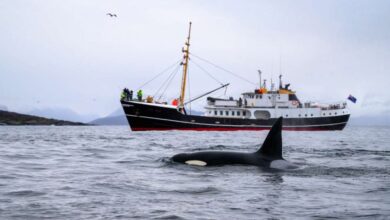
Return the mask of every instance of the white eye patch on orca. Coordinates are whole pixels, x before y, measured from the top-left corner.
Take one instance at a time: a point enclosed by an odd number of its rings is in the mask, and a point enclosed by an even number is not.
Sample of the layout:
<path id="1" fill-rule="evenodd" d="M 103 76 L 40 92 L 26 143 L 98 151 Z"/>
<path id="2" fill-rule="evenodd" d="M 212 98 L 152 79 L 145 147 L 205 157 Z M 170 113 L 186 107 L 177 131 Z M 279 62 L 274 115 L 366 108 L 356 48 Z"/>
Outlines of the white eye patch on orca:
<path id="1" fill-rule="evenodd" d="M 199 160 L 189 160 L 184 162 L 189 165 L 202 166 L 206 166 L 207 164 L 206 162 Z"/>

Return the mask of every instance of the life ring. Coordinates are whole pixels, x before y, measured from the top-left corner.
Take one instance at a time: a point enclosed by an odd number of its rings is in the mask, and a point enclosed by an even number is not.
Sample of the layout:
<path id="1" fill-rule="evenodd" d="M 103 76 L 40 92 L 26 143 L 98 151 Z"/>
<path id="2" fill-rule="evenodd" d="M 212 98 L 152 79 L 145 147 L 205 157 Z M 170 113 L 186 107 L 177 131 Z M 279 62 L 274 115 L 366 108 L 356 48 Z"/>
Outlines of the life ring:
<path id="1" fill-rule="evenodd" d="M 300 103 L 298 101 L 294 100 L 293 102 L 292 100 L 292 105 L 296 106 Z"/>

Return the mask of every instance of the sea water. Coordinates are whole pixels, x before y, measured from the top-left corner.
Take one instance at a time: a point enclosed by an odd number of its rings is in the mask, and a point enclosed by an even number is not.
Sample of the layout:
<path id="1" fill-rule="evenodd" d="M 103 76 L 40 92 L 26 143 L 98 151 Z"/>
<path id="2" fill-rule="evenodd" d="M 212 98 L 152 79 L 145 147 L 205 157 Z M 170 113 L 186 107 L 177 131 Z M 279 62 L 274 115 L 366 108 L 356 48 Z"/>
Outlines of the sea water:
<path id="1" fill-rule="evenodd" d="M 299 166 L 297 170 L 281 171 L 249 166 L 200 167 L 173 163 L 168 159 L 176 153 L 209 150 L 251 152 L 258 150 L 268 131 L 212 132 L 171 131 L 163 132 L 131 132 L 127 126 L 102 127 L 98 126 L 71 127 L 31 126 L 19 127 L 0 126 L 0 219 L 301 219 L 322 219 L 326 218 L 343 219 L 390 219 L 390 127 L 348 127 L 342 131 L 300 132 L 283 131 L 284 158 Z"/>

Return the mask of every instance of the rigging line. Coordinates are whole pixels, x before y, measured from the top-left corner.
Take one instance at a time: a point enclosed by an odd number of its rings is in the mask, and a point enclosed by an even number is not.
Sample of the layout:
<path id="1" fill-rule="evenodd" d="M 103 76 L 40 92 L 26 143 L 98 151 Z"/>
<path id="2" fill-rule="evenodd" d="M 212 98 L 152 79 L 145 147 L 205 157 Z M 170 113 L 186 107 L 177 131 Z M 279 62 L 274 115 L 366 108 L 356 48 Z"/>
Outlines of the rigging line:
<path id="1" fill-rule="evenodd" d="M 155 75 L 154 77 L 143 84 L 136 90 L 138 90 L 142 88 L 146 85 L 148 84 L 160 76 L 164 74 L 162 73 L 164 73 L 176 65 L 181 62 L 182 59 L 179 59 L 181 60 L 175 62 L 175 63 L 171 65 L 167 68 Z"/>
<path id="2" fill-rule="evenodd" d="M 189 69 L 187 69 L 187 77 L 188 81 L 187 79 L 188 83 L 188 94 L 189 100 L 191 100 L 191 96 L 190 91 L 191 91 L 190 86 L 190 78 Z M 190 116 L 192 114 L 191 103 L 189 103 L 190 105 L 189 104 L 190 112 Z"/>
<path id="3" fill-rule="evenodd" d="M 224 84 L 213 76 L 211 75 L 213 74 L 211 74 L 198 64 L 195 62 L 191 60 L 189 61 L 191 62 L 197 66 L 197 67 L 203 71 L 213 79 L 220 84 L 222 85 Z"/>
<path id="4" fill-rule="evenodd" d="M 197 58 L 217 68 L 222 70 L 235 76 L 238 78 L 239 78 L 244 81 L 253 85 L 258 85 L 256 84 L 245 78 L 244 78 L 237 74 L 224 68 L 213 63 L 212 62 L 198 56 L 192 53 L 190 53 L 192 56 Z"/>
<path id="5" fill-rule="evenodd" d="M 181 66 L 177 66 L 169 75 L 168 77 L 161 85 L 158 89 L 153 96 L 154 98 L 159 92 L 165 85 L 170 79 L 177 71 L 180 67 Z"/>
<path id="6" fill-rule="evenodd" d="M 158 100 L 160 100 L 165 93 L 171 83 L 175 77 L 177 73 L 178 73 L 180 68 L 176 68 L 175 72 L 174 73 L 171 78 L 167 84 L 165 88 L 159 97 Z"/>

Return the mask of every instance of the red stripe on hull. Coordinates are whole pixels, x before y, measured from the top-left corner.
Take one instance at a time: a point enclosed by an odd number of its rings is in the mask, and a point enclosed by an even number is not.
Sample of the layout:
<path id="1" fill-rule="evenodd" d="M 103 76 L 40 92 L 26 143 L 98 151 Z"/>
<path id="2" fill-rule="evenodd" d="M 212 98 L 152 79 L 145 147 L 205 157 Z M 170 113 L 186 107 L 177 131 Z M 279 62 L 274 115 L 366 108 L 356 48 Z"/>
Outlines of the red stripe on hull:
<path id="1" fill-rule="evenodd" d="M 163 131 L 174 130 L 193 131 L 259 131 L 268 130 L 271 128 L 131 128 L 133 132 L 134 131 Z M 336 129 L 310 127 L 312 128 L 307 127 L 303 128 L 297 127 L 295 127 L 290 128 L 283 128 L 283 130 L 290 131 L 319 131 L 334 130 Z"/>

